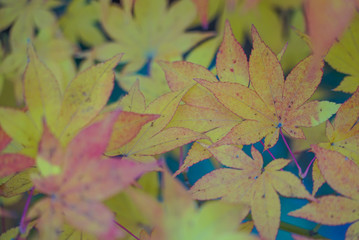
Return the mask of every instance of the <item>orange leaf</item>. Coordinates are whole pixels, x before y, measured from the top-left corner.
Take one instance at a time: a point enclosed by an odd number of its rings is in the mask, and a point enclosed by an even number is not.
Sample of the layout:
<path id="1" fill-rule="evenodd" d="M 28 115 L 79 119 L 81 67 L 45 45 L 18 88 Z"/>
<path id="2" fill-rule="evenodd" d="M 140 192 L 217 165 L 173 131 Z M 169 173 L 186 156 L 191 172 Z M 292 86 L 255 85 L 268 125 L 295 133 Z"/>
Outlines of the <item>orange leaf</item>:
<path id="1" fill-rule="evenodd" d="M 14 174 L 22 171 L 26 169 L 35 165 L 35 163 L 34 159 L 20 154 L 4 154 L 0 155 L 0 178 Z"/>

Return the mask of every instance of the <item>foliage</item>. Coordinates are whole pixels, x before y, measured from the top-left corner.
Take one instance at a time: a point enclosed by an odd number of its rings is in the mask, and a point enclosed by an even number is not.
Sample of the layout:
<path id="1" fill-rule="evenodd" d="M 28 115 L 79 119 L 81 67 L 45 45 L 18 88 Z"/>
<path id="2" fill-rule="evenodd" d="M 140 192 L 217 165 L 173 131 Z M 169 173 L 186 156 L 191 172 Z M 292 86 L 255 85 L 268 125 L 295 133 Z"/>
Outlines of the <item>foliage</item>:
<path id="1" fill-rule="evenodd" d="M 359 96 L 357 64 L 359 57 L 357 0 L 339 0 L 242 1 L 234 0 L 124 0 L 120 1 L 100 0 L 36 0 L 24 1 L 0 0 L 0 127 L 0 203 L 1 239 L 96 239 L 187 240 L 283 239 L 285 230 L 295 239 L 313 239 L 334 238 L 322 227 L 344 225 L 345 239 L 359 239 Z M 327 89 L 329 65 L 340 73 L 348 74 L 333 91 Z M 293 152 L 299 138 L 306 142 L 307 151 Z M 296 204 L 287 206 L 288 198 L 296 198 Z M 301 226 L 299 218 L 303 218 L 307 225 Z M 341 99 L 335 99 L 339 92 L 344 92 Z M 277 150 L 281 146 L 285 147 L 284 153 Z M 316 137 L 319 128 L 323 133 Z"/>

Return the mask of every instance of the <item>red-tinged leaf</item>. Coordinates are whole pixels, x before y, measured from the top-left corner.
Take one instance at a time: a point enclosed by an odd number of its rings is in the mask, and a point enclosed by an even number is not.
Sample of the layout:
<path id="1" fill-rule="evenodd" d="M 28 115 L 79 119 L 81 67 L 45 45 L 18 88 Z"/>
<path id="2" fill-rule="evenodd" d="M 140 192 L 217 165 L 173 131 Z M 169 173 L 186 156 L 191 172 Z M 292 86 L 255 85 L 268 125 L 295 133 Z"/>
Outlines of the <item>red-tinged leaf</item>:
<path id="1" fill-rule="evenodd" d="M 347 231 L 345 237 L 346 240 L 354 240 L 359 239 L 359 221 L 358 221 L 354 223 L 347 229 Z"/>
<path id="2" fill-rule="evenodd" d="M 71 160 L 71 167 L 75 167 L 77 166 L 81 167 L 86 164 L 93 160 L 98 160 L 102 156 L 106 149 L 108 145 L 112 132 L 115 123 L 122 113 L 121 111 L 116 111 L 109 114 L 104 118 L 97 122 L 96 122 L 85 128 L 74 137 L 72 141 L 68 144 L 66 154 L 66 159 Z"/>
<path id="3" fill-rule="evenodd" d="M 112 134 L 109 143 L 107 147 L 107 151 L 111 151 L 117 148 L 121 147 L 131 141 L 139 132 L 143 126 L 147 123 L 157 119 L 160 115 L 150 114 L 141 114 L 130 112 L 122 112 L 117 119 L 113 126 Z"/>
<path id="4" fill-rule="evenodd" d="M 319 60 L 326 55 L 327 52 L 337 38 L 339 38 L 349 24 L 353 17 L 355 12 L 355 0 L 347 0 L 343 1 L 339 0 L 320 0 L 316 1 L 306 0 L 304 4 L 306 19 L 307 30 L 309 35 L 311 39 L 312 47 L 313 52 L 316 60 Z M 334 22 L 333 19 L 338 19 Z"/>
<path id="5" fill-rule="evenodd" d="M 323 176 L 320 171 L 319 167 L 318 166 L 318 160 L 315 160 L 313 164 L 312 173 L 313 184 L 313 188 L 312 195 L 315 196 L 315 195 L 319 189 L 325 182 L 325 180 Z"/>
<path id="6" fill-rule="evenodd" d="M 208 29 L 208 18 L 209 4 L 208 0 L 192 0 L 196 6 L 198 15 L 201 21 L 202 28 L 204 29 Z"/>
<path id="7" fill-rule="evenodd" d="M 359 220 L 359 202 L 354 200 L 339 196 L 335 196 L 329 195 L 317 199 L 317 201 L 312 202 L 299 209 L 289 213 L 288 215 L 296 217 L 304 218 L 308 220 L 316 222 L 327 225 L 338 225 L 343 224 L 350 223 L 354 221 Z"/>
<path id="8" fill-rule="evenodd" d="M 359 199 L 359 167 L 353 161 L 349 159 L 345 156 L 337 152 L 322 148 L 316 145 L 312 145 L 312 149 L 315 154 L 318 161 L 318 165 L 321 173 L 326 181 L 333 189 L 342 194 L 346 196 L 350 197 L 354 199 Z"/>
<path id="9" fill-rule="evenodd" d="M 111 233 L 115 227 L 113 219 L 114 219 L 114 214 L 107 208 L 101 203 L 96 201 L 89 201 L 83 202 L 82 198 L 76 195 L 72 195 L 65 199 L 66 204 L 61 205 L 65 219 L 73 226 L 80 230 L 84 231 L 88 231 L 88 229 L 91 229 L 91 233 L 97 236 L 106 235 Z M 118 230 L 117 234 L 106 239 L 116 239 L 122 235 L 119 229 Z M 83 204 L 79 204 L 80 201 Z"/>
<path id="10" fill-rule="evenodd" d="M 55 135 L 59 137 L 64 144 L 68 143 L 79 130 L 95 118 L 100 111 L 106 104 L 114 86 L 114 74 L 112 70 L 118 63 L 122 55 L 120 54 L 110 59 L 105 62 L 89 68 L 81 72 L 70 82 L 65 91 L 58 120 L 56 124 L 57 126 Z"/>
<path id="11" fill-rule="evenodd" d="M 55 124 L 58 119 L 59 112 L 61 107 L 62 95 L 59 83 L 51 71 L 47 67 L 39 58 L 36 53 L 33 46 L 30 43 L 28 46 L 28 57 L 29 61 L 26 68 L 24 76 L 24 93 L 27 106 L 29 110 L 30 115 L 39 130 L 42 128 L 43 118 L 45 118 L 47 123 L 51 129 L 56 128 Z"/>
<path id="12" fill-rule="evenodd" d="M 216 63 L 217 73 L 222 82 L 232 82 L 239 83 L 243 85 L 248 86 L 249 82 L 248 63 L 247 58 L 241 46 L 235 38 L 232 32 L 228 19 L 225 24 L 225 27 L 223 40 L 217 54 Z"/>
<path id="13" fill-rule="evenodd" d="M 118 192 L 124 189 L 132 183 L 139 177 L 146 172 L 158 170 L 158 165 L 154 162 L 146 164 L 138 162 L 125 158 L 119 159 L 115 158 L 106 159 L 90 162 L 85 166 L 71 176 L 71 177 L 67 182 L 62 184 L 59 194 L 76 194 L 81 195 L 82 198 L 89 199 L 97 201 L 101 201 L 108 198 Z M 66 178 L 66 174 L 71 172 L 64 172 Z"/>
<path id="14" fill-rule="evenodd" d="M 44 124 L 42 136 L 40 141 L 38 150 L 37 159 L 42 159 L 48 162 L 52 165 L 61 166 L 63 166 L 65 161 L 64 160 L 65 158 L 63 148 L 58 139 L 53 135 L 51 131 L 46 124 Z"/>
<path id="15" fill-rule="evenodd" d="M 280 201 L 278 196 L 271 184 L 267 182 L 267 180 L 264 176 L 260 176 L 257 180 L 257 182 L 254 186 L 252 203 L 251 204 L 251 211 L 254 222 L 254 224 L 259 232 L 262 239 L 275 239 L 277 234 L 280 222 L 280 216 L 281 212 L 280 207 Z"/>
<path id="16" fill-rule="evenodd" d="M 11 138 L 8 135 L 3 129 L 3 127 L 2 129 L 0 125 L 0 152 L 11 142 Z"/>
<path id="17" fill-rule="evenodd" d="M 14 174 L 22 171 L 26 169 L 35 165 L 35 160 L 32 158 L 19 154 L 4 154 L 0 155 L 0 178 Z"/>
<path id="18" fill-rule="evenodd" d="M 206 68 L 200 65 L 189 62 L 184 61 L 168 62 L 160 61 L 159 64 L 165 73 L 166 81 L 167 79 L 168 84 L 172 91 L 176 91 L 193 86 L 196 82 L 192 79 L 197 78 L 202 78 L 212 82 L 217 82 L 216 77 Z"/>
<path id="19" fill-rule="evenodd" d="M 51 236 L 51 239 L 57 239 L 57 227 L 62 225 L 62 218 L 80 230 L 85 231 L 96 236 L 101 239 L 116 239 L 120 234 L 119 229 L 114 225 L 113 218 L 113 213 L 104 206 L 101 202 L 107 198 L 122 190 L 132 183 L 144 173 L 149 171 L 158 170 L 158 166 L 156 162 L 146 164 L 132 161 L 124 158 L 120 159 L 115 158 L 103 159 L 101 151 L 105 151 L 114 123 L 118 117 L 119 111 L 107 115 L 84 129 L 70 142 L 66 149 L 58 148 L 57 151 L 63 151 L 62 154 L 66 156 L 60 172 L 49 176 L 43 175 L 34 176 L 33 181 L 35 188 L 42 193 L 50 195 L 43 200 L 49 202 L 38 214 L 35 206 L 35 210 L 31 209 L 29 215 L 39 215 L 40 227 L 39 225 L 40 236 Z M 51 226 L 47 227 L 47 221 L 49 217 L 60 223 L 55 228 Z M 56 211 L 60 212 L 60 215 L 52 216 Z M 51 153 L 48 157 L 54 157 Z M 50 158 L 48 162 L 53 162 Z"/>
<path id="20" fill-rule="evenodd" d="M 284 81 L 283 72 L 276 56 L 266 45 L 262 40 L 254 27 L 252 28 L 253 48 L 249 62 L 249 73 L 253 89 L 248 88 L 240 84 L 220 82 L 209 82 L 201 78 L 197 82 L 211 91 L 222 104 L 234 113 L 245 120 L 233 128 L 217 145 L 222 144 L 249 144 L 254 143 L 266 136 L 265 143 L 266 148 L 275 145 L 278 139 L 279 128 L 283 128 L 290 136 L 297 138 L 304 138 L 304 135 L 299 126 L 315 126 L 326 120 L 337 111 L 339 105 L 328 102 L 306 102 L 311 96 L 319 84 L 322 75 L 321 66 L 312 70 L 309 68 L 311 63 L 311 57 L 304 60 L 297 65 L 288 76 L 287 81 Z"/>

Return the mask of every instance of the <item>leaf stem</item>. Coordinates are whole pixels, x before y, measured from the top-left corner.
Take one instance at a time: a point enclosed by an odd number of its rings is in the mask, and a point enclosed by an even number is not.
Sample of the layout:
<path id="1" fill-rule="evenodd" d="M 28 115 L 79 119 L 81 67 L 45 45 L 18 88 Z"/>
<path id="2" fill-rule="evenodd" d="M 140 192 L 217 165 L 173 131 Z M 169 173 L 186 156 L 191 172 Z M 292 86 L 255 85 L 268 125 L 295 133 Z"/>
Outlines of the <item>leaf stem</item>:
<path id="1" fill-rule="evenodd" d="M 269 149 L 266 149 L 266 150 L 270 155 L 273 159 L 274 161 L 275 159 L 275 157 L 274 156 Z M 265 149 L 265 145 L 261 139 L 260 142 L 263 146 Z"/>
<path id="2" fill-rule="evenodd" d="M 307 167 L 305 171 L 302 175 L 302 178 L 305 178 L 307 175 L 310 167 L 313 163 L 316 158 L 315 155 Z"/>
<path id="3" fill-rule="evenodd" d="M 25 205 L 21 218 L 20 223 L 20 227 L 19 227 L 21 235 L 22 233 L 23 235 L 26 231 L 27 226 L 28 222 L 26 221 L 25 220 L 28 209 L 33 195 L 34 189 L 34 187 L 32 187 L 29 192 L 27 200 L 25 204 Z"/>
<path id="4" fill-rule="evenodd" d="M 295 157 L 288 144 L 282 131 L 282 128 L 279 128 L 280 133 L 285 144 L 292 157 L 292 158 L 294 161 L 298 169 L 299 175 L 301 178 L 302 176 L 302 171 Z"/>
<path id="5" fill-rule="evenodd" d="M 130 231 L 122 225 L 115 220 L 114 221 L 116 225 L 117 225 L 129 234 L 134 238 L 137 240 L 141 240 L 137 237 Z"/>

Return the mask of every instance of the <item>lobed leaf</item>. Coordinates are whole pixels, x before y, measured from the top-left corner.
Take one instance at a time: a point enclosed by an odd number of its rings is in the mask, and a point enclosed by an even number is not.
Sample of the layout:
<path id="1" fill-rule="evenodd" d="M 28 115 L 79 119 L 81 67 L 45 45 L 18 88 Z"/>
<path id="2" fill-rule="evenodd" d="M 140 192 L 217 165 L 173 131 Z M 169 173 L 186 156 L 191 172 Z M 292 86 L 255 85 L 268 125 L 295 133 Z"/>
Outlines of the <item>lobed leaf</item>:
<path id="1" fill-rule="evenodd" d="M 359 202 L 354 200 L 339 196 L 328 195 L 317 199 L 317 201 L 312 202 L 299 209 L 289 213 L 288 215 L 296 217 L 304 218 L 308 220 L 316 222 L 327 225 L 338 225 L 343 224 L 350 223 L 359 219 Z"/>
<path id="2" fill-rule="evenodd" d="M 333 189 L 342 194 L 346 196 L 350 197 L 354 199 L 359 199 L 359 167 L 353 161 L 349 159 L 345 156 L 337 152 L 322 148 L 316 145 L 312 145 L 312 149 L 316 156 L 318 160 L 318 165 L 321 173 L 326 181 Z"/>
<path id="3" fill-rule="evenodd" d="M 113 88 L 114 80 L 114 74 L 112 70 L 117 64 L 122 55 L 119 54 L 105 62 L 92 67 L 78 74 L 69 84 L 66 89 L 64 94 L 59 117 L 57 123 L 56 136 L 60 137 L 62 143 L 67 144 L 77 132 L 94 118 L 106 104 Z"/>

